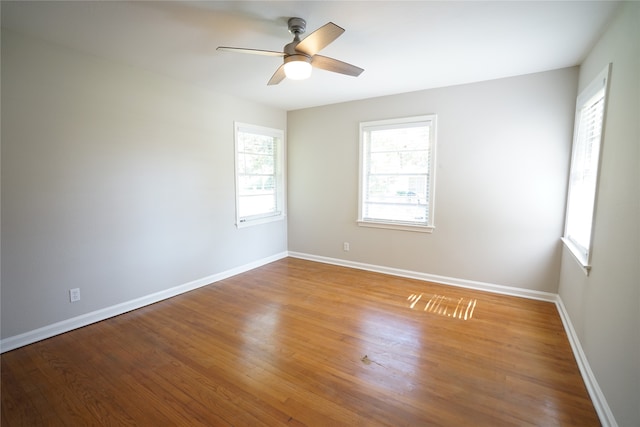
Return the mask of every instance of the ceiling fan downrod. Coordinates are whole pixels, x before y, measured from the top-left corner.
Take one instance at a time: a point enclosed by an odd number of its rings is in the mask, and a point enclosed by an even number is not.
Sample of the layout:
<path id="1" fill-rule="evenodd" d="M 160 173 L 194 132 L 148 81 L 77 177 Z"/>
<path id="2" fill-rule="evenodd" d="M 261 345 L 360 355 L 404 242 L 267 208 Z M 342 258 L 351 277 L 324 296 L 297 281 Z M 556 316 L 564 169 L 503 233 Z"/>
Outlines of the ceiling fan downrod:
<path id="1" fill-rule="evenodd" d="M 287 62 L 296 61 L 311 62 L 310 56 L 296 50 L 297 45 L 300 43 L 300 35 L 304 34 L 306 30 L 306 22 L 303 18 L 293 17 L 288 20 L 288 28 L 290 33 L 294 36 L 294 41 L 284 46 L 285 59 L 285 63 Z"/>

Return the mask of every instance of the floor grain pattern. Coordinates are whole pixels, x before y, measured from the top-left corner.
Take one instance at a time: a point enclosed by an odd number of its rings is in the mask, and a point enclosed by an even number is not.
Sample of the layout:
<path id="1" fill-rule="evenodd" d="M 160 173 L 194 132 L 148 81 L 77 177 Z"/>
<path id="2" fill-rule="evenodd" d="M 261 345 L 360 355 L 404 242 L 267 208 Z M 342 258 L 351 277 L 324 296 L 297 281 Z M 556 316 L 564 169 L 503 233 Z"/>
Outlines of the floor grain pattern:
<path id="1" fill-rule="evenodd" d="M 554 304 L 486 293 L 291 258 L 287 258 L 150 306 L 5 353 L 1 357 L 1 426 L 153 425 L 224 426 L 288 425 L 293 426 L 600 426 Z M 464 308 L 468 320 L 459 315 Z"/>

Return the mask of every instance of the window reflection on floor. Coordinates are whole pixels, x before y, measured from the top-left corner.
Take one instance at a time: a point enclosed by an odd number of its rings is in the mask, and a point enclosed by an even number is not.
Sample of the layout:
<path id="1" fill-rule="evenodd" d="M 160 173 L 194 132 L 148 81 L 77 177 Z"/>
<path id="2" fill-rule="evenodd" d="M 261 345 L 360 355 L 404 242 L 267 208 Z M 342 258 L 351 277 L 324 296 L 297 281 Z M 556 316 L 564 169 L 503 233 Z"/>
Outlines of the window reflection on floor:
<path id="1" fill-rule="evenodd" d="M 421 310 L 430 313 L 462 320 L 470 320 L 473 316 L 477 303 L 477 299 L 467 298 L 452 298 L 441 295 L 425 294 L 422 293 L 418 294 L 411 294 L 407 299 L 410 308 L 414 310 Z"/>

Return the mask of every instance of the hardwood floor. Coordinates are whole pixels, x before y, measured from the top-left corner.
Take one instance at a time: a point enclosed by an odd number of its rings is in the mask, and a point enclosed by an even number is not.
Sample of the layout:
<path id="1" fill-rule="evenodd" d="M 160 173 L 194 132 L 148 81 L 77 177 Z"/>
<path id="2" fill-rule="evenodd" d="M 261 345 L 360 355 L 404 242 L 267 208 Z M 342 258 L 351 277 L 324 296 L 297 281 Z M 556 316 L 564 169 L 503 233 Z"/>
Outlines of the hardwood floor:
<path id="1" fill-rule="evenodd" d="M 2 426 L 149 425 L 227 426 L 288 425 L 298 426 L 377 425 L 400 426 L 512 426 L 600 425 L 576 364 L 554 304 L 498 295 L 288 258 L 186 294 L 1 355 Z"/>

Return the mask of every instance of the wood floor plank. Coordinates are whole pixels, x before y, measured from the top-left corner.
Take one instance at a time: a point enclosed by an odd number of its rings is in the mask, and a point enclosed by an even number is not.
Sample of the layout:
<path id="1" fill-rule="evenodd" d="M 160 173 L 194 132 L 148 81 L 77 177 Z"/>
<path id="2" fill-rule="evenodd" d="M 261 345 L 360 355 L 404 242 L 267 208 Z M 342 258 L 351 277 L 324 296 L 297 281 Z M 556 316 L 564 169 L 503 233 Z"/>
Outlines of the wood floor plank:
<path id="1" fill-rule="evenodd" d="M 554 304 L 476 291 L 296 259 L 287 258 L 179 296 L 2 355 L 2 426 L 81 425 L 351 426 L 456 425 L 493 426 L 600 425 L 583 382 Z"/>

